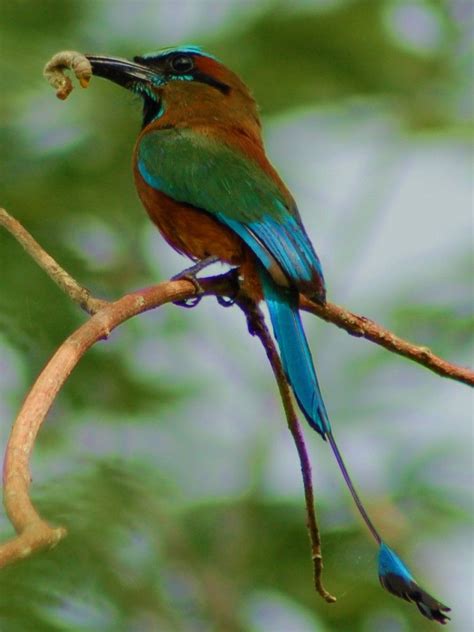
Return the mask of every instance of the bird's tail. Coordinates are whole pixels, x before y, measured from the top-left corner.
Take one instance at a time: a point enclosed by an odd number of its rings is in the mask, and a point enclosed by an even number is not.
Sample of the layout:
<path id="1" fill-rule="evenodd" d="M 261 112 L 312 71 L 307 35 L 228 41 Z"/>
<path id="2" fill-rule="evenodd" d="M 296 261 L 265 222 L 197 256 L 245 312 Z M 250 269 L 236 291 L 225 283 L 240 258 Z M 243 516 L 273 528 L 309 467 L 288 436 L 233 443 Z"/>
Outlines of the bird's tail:
<path id="1" fill-rule="evenodd" d="M 302 324 L 298 306 L 298 292 L 282 288 L 275 284 L 268 274 L 262 272 L 264 297 L 269 310 L 274 332 L 280 351 L 283 368 L 300 407 L 309 423 L 323 438 L 328 440 L 347 486 L 361 515 L 377 543 L 381 544 L 381 538 L 369 517 L 355 489 L 341 454 L 334 438 L 316 374 L 311 354 Z"/>
<path id="2" fill-rule="evenodd" d="M 304 331 L 299 311 L 297 291 L 278 286 L 265 271 L 261 270 L 261 276 L 264 298 L 268 307 L 275 337 L 277 341 L 284 371 L 300 407 L 308 422 L 330 445 L 347 486 L 358 510 L 370 532 L 379 546 L 379 576 L 382 586 L 394 594 L 409 601 L 414 601 L 423 615 L 444 624 L 449 619 L 444 613 L 450 610 L 418 586 L 407 568 L 397 555 L 384 543 L 368 514 L 354 486 L 335 440 L 321 392 L 308 343 Z"/>
<path id="3" fill-rule="evenodd" d="M 330 430 L 330 424 L 315 371 L 311 354 L 303 328 L 298 307 L 298 294 L 296 290 L 283 288 L 277 285 L 266 272 L 261 271 L 261 276 L 264 298 L 268 307 L 275 337 L 277 341 L 285 374 L 292 388 L 299 405 L 309 424 L 325 439 Z"/>

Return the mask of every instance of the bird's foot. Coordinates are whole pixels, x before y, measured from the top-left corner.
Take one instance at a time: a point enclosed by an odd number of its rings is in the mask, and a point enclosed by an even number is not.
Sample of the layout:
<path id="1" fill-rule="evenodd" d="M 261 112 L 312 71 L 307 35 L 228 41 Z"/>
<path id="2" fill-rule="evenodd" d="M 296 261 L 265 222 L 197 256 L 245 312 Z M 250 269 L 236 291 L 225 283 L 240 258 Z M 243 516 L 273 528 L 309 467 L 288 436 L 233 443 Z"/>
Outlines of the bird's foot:
<path id="1" fill-rule="evenodd" d="M 216 299 L 219 305 L 223 307 L 228 308 L 232 306 L 236 303 L 238 295 L 240 290 L 239 275 L 239 268 L 233 268 L 226 274 L 231 282 L 231 290 L 228 296 L 216 295 Z"/>
<path id="2" fill-rule="evenodd" d="M 210 256 L 198 262 L 192 266 L 171 277 L 171 281 L 178 280 L 187 280 L 191 282 L 196 290 L 195 295 L 186 299 L 176 301 L 172 301 L 175 305 L 189 309 L 197 306 L 200 302 L 204 293 L 204 290 L 196 277 L 197 273 L 204 269 L 206 267 L 218 261 L 218 257 L 214 256 Z"/>
<path id="3" fill-rule="evenodd" d="M 195 295 L 191 297 L 181 300 L 173 301 L 173 304 L 182 307 L 190 309 L 196 307 L 200 302 L 204 293 L 204 290 L 199 282 L 195 276 L 191 274 L 186 274 L 184 270 L 183 272 L 178 275 L 173 276 L 171 280 L 186 280 L 190 281 L 193 285 L 195 289 Z"/>

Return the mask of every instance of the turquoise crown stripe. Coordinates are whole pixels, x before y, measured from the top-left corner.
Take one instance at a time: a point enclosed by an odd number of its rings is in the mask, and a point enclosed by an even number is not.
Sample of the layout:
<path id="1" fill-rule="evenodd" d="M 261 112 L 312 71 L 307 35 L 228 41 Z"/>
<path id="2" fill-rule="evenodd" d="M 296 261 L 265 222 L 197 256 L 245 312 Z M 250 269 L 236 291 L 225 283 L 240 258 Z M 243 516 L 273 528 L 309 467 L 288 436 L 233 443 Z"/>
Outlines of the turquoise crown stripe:
<path id="1" fill-rule="evenodd" d="M 179 53 L 186 54 L 195 54 L 217 60 L 215 56 L 204 51 L 201 46 L 195 45 L 190 44 L 181 46 L 164 48 L 157 51 L 149 53 L 142 55 L 143 59 L 161 58 L 171 54 Z"/>

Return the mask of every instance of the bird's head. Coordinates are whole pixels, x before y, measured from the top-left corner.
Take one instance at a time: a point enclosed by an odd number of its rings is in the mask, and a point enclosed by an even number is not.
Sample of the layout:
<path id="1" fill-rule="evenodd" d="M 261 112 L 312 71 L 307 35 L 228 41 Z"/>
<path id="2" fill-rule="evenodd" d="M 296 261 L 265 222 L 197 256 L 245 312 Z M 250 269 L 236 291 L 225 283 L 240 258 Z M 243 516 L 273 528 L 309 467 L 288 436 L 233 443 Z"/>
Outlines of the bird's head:
<path id="1" fill-rule="evenodd" d="M 247 87 L 238 76 L 210 54 L 204 53 L 198 46 L 183 46 L 176 48 L 167 48 L 158 52 L 134 57 L 133 62 L 124 59 L 106 56 L 86 55 L 91 63 L 93 74 L 108 79 L 140 96 L 143 100 L 143 128 L 166 115 L 172 118 L 172 122 L 182 122 L 186 120 L 218 120 L 222 116 L 223 120 L 238 116 L 241 120 L 246 118 L 259 128 L 259 122 L 256 104 Z"/>

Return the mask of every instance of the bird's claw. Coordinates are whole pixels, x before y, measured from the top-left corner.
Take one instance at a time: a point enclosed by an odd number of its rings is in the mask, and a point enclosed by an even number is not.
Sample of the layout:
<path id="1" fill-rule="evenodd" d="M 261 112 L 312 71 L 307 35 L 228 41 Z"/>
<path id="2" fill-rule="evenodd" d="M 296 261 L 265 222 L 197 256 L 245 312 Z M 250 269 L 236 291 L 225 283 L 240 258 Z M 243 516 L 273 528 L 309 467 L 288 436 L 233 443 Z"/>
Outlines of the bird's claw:
<path id="1" fill-rule="evenodd" d="M 173 304 L 177 306 L 189 309 L 196 307 L 200 302 L 202 300 L 202 296 L 193 296 L 186 299 L 181 300 L 173 301 Z"/>
<path id="2" fill-rule="evenodd" d="M 193 285 L 195 289 L 195 295 L 185 299 L 174 301 L 173 300 L 173 304 L 178 306 L 183 307 L 188 309 L 196 307 L 200 302 L 204 294 L 204 290 L 198 280 L 194 275 L 186 271 L 177 275 L 173 276 L 171 280 L 186 280 L 190 281 Z"/>
<path id="3" fill-rule="evenodd" d="M 239 281 L 239 268 L 234 268 L 228 273 L 228 277 L 232 284 L 230 296 L 216 295 L 216 299 L 219 305 L 223 307 L 228 308 L 232 306 L 236 303 L 240 288 Z"/>
<path id="4" fill-rule="evenodd" d="M 228 308 L 234 305 L 237 298 L 233 297 L 227 297 L 219 295 L 216 295 L 216 299 L 219 305 L 223 307 Z"/>

